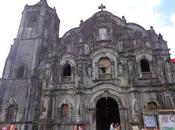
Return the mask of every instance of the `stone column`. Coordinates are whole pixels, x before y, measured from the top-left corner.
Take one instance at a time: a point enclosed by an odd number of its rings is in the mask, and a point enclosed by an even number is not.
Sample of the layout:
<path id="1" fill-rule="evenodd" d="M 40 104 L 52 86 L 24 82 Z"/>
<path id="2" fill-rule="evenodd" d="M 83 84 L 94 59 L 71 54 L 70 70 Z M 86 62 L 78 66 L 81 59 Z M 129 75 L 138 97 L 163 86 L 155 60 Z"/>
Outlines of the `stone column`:
<path id="1" fill-rule="evenodd" d="M 133 92 L 135 93 L 132 93 L 132 105 L 131 103 L 132 107 L 132 122 L 138 123 L 139 121 L 140 123 L 140 116 L 139 118 L 140 113 L 139 100 L 140 99 L 139 96 L 137 92 Z"/>
<path id="2" fill-rule="evenodd" d="M 173 82 L 172 77 L 171 72 L 172 74 L 171 70 L 171 66 L 169 62 L 166 62 L 165 67 L 166 67 L 165 71 L 166 71 L 165 75 L 166 73 L 166 78 L 168 82 L 169 83 L 173 83 L 172 80 Z"/>
<path id="3" fill-rule="evenodd" d="M 97 80 L 99 79 L 99 71 L 98 62 L 96 62 L 95 65 L 94 69 L 93 67 L 94 71 L 93 69 L 94 73 L 95 80 Z"/>
<path id="4" fill-rule="evenodd" d="M 142 74 L 141 67 L 140 60 L 137 62 L 138 66 L 138 70 L 139 78 L 142 78 Z"/>
<path id="5" fill-rule="evenodd" d="M 96 109 L 95 108 L 91 108 L 90 110 L 89 108 L 89 129 L 92 130 L 96 130 Z"/>
<path id="6" fill-rule="evenodd" d="M 117 68 L 115 68 L 115 62 L 114 61 L 111 62 L 111 75 L 114 80 L 117 76 L 116 76 L 117 74 L 116 73 L 118 73 Z M 115 73 L 115 72 L 117 72 Z"/>
<path id="7" fill-rule="evenodd" d="M 120 116 L 120 121 L 122 129 L 123 130 L 129 130 L 130 128 L 129 124 L 129 120 L 128 109 L 123 107 L 121 107 L 119 108 Z"/>

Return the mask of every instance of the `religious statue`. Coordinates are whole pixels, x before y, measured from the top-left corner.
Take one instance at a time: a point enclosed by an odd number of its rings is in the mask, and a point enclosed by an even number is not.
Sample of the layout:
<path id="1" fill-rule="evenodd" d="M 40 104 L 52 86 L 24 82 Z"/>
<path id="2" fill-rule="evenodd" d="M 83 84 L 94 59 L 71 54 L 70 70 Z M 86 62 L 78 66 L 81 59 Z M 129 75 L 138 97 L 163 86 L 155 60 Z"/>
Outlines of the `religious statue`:
<path id="1" fill-rule="evenodd" d="M 92 75 L 92 66 L 90 64 L 87 69 L 87 75 L 90 76 Z"/>

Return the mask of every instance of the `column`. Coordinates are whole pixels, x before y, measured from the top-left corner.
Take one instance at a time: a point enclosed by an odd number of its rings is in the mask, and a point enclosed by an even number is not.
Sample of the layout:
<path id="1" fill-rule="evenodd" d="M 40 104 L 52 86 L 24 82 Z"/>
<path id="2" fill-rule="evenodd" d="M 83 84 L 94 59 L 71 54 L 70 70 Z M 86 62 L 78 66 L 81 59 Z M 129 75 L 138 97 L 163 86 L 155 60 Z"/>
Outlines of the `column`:
<path id="1" fill-rule="evenodd" d="M 120 116 L 120 121 L 122 129 L 123 130 L 129 130 L 130 129 L 129 122 L 128 109 L 123 107 L 121 107 L 119 108 Z"/>

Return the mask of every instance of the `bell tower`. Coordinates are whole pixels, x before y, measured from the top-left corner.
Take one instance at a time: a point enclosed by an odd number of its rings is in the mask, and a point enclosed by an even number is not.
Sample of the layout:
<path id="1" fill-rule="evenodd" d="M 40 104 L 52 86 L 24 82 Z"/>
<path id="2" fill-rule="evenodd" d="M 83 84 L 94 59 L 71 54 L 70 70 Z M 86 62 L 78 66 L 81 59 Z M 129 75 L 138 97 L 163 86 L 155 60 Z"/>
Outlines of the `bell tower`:
<path id="1" fill-rule="evenodd" d="M 11 47 L 10 53 L 9 54 L 7 58 L 3 74 L 3 78 L 24 78 L 32 76 L 36 67 L 37 67 L 39 60 L 39 56 L 40 50 L 42 46 L 49 46 L 49 45 L 54 43 L 55 41 L 59 36 L 59 27 L 60 21 L 56 13 L 56 12 L 55 8 L 50 8 L 46 0 L 40 0 L 39 2 L 34 5 L 26 5 L 22 13 L 21 23 L 20 24 L 17 36 L 14 41 L 14 43 Z"/>

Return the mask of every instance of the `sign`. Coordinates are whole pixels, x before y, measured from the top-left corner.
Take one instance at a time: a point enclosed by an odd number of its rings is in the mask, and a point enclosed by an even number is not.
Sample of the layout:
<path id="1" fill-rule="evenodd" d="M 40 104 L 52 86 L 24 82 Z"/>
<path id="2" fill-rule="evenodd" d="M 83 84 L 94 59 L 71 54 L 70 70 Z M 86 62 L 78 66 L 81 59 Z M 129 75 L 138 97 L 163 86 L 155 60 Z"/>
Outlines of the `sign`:
<path id="1" fill-rule="evenodd" d="M 157 126 L 156 119 L 154 115 L 145 115 L 143 116 L 144 122 L 144 124 L 146 128 L 151 128 L 149 127 L 153 128 L 156 128 Z"/>
<path id="2" fill-rule="evenodd" d="M 2 130 L 8 130 L 8 127 L 2 127 Z"/>
<path id="3" fill-rule="evenodd" d="M 160 130 L 175 130 L 175 114 L 161 114 L 163 115 L 159 115 L 158 118 Z"/>
<path id="4" fill-rule="evenodd" d="M 139 130 L 139 127 L 137 126 L 132 126 L 132 130 Z"/>

